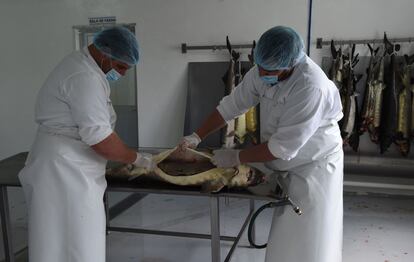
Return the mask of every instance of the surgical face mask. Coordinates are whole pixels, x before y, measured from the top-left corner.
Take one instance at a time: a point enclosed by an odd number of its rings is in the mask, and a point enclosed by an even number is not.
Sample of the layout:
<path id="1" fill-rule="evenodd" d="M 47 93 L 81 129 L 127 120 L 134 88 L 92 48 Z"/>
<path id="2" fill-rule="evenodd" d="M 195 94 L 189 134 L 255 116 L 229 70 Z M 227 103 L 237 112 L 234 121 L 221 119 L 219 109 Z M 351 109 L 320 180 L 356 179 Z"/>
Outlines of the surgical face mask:
<path id="1" fill-rule="evenodd" d="M 279 81 L 278 76 L 276 75 L 265 75 L 260 77 L 262 81 L 266 84 L 271 86 L 276 85 Z"/>
<path id="2" fill-rule="evenodd" d="M 112 82 L 116 81 L 122 76 L 119 72 L 114 69 L 112 69 L 106 73 L 106 78 L 108 81 L 112 81 Z"/>

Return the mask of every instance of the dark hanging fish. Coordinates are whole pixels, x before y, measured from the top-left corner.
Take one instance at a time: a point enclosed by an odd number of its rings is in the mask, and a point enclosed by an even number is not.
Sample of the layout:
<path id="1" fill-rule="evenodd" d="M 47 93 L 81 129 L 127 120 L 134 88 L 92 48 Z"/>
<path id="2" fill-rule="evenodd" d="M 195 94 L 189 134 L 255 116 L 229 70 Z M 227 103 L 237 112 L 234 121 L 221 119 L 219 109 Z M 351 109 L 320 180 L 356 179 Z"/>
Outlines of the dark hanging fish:
<path id="1" fill-rule="evenodd" d="M 411 116 L 410 120 L 409 131 L 411 139 L 414 139 L 414 80 L 412 77 L 410 82 L 411 100 L 411 104 L 410 109 L 411 107 L 410 116 Z M 410 65 L 410 72 L 410 74 L 412 70 L 411 69 L 413 67 L 414 61 L 414 54 L 410 56 L 404 56 L 405 60 L 408 65 Z"/>
<path id="2" fill-rule="evenodd" d="M 397 126 L 398 110 L 397 102 L 396 73 L 397 69 L 396 58 L 396 51 L 398 51 L 400 47 L 399 45 L 393 45 L 387 38 L 385 33 L 384 36 L 384 43 L 386 54 L 390 61 L 386 76 L 386 88 L 384 89 L 383 100 L 383 106 L 381 114 L 380 139 L 380 152 L 384 153 L 395 140 Z"/>
<path id="3" fill-rule="evenodd" d="M 233 50 L 227 35 L 226 39 L 226 43 L 230 54 L 230 58 L 229 67 L 223 79 L 225 83 L 225 96 L 231 93 L 237 85 L 241 82 L 243 77 L 242 66 L 240 59 L 240 53 Z M 246 118 L 245 114 L 238 116 L 235 120 L 228 121 L 225 130 L 223 140 L 224 141 L 223 146 L 227 148 L 233 148 L 244 143 L 247 132 L 246 127 Z"/>
<path id="4" fill-rule="evenodd" d="M 359 142 L 358 127 L 355 125 L 358 115 L 357 93 L 355 92 L 356 88 L 356 84 L 362 76 L 356 76 L 354 72 L 354 68 L 358 62 L 358 55 L 359 54 L 355 55 L 355 44 L 350 49 L 348 57 L 344 57 L 343 80 L 343 84 L 342 93 L 340 89 L 340 91 L 343 108 L 344 117 L 339 123 L 341 131 L 341 134 L 345 144 L 349 144 L 356 152 L 358 150 Z"/>
<path id="5" fill-rule="evenodd" d="M 253 144 L 259 144 L 260 139 L 259 122 L 259 105 L 255 106 L 257 107 L 253 107 L 248 110 L 245 115 L 246 117 L 246 129 L 248 136 Z M 248 56 L 248 58 L 251 64 L 251 66 L 255 66 L 254 57 L 254 50 L 256 45 L 256 41 L 253 41 L 251 52 Z"/>
<path id="6" fill-rule="evenodd" d="M 331 52 L 333 60 L 332 61 L 332 65 L 329 71 L 329 78 L 332 80 L 339 90 L 342 90 L 343 82 L 342 72 L 343 70 L 343 56 L 342 51 L 340 47 L 336 50 L 333 39 L 331 42 Z"/>
<path id="7" fill-rule="evenodd" d="M 362 107 L 362 109 L 359 126 L 360 126 L 359 130 L 359 134 L 361 135 L 368 130 L 368 126 L 373 124 L 375 112 L 375 98 L 374 87 L 375 73 L 374 69 L 376 68 L 375 66 L 378 61 L 377 55 L 380 47 L 374 50 L 369 43 L 368 47 L 370 51 L 370 58 L 368 67 L 366 71 L 367 76 Z"/>
<path id="8" fill-rule="evenodd" d="M 410 135 L 412 106 L 412 96 L 411 91 L 412 87 L 411 70 L 411 66 L 414 61 L 414 55 L 410 57 L 405 54 L 404 58 L 402 71 L 400 75 L 402 84 L 402 87 L 399 92 L 398 97 L 398 108 L 397 129 L 395 141 L 397 145 L 399 150 L 403 156 L 408 156 L 410 149 Z"/>
<path id="9" fill-rule="evenodd" d="M 384 70 L 385 66 L 384 55 L 381 55 L 378 62 L 374 65 L 372 86 L 373 92 L 373 111 L 374 113 L 372 122 L 369 122 L 367 126 L 368 131 L 371 141 L 377 144 L 379 143 L 380 132 L 381 116 L 382 107 L 383 101 L 383 91 L 386 86 L 384 80 Z"/>
<path id="10" fill-rule="evenodd" d="M 235 73 L 237 69 L 238 65 L 238 61 L 240 57 L 240 53 L 237 52 L 232 49 L 228 36 L 226 38 L 227 47 L 230 53 L 230 58 L 229 65 L 228 69 L 226 73 L 223 77 L 223 81 L 225 82 L 225 95 L 229 95 L 234 89 L 236 85 L 236 75 Z M 222 139 L 223 147 L 230 148 L 235 147 L 235 120 L 230 120 L 224 128 L 223 135 Z"/>

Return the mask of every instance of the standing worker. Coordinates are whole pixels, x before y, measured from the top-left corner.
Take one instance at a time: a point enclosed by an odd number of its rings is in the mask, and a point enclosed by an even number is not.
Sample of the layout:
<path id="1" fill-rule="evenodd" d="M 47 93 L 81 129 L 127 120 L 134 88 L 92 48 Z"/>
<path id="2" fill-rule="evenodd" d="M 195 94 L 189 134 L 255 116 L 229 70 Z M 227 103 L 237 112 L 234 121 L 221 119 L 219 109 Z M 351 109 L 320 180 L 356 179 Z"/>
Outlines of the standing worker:
<path id="1" fill-rule="evenodd" d="M 151 154 L 140 153 L 128 148 L 114 131 L 116 116 L 110 100 L 110 86 L 108 82 L 117 80 L 139 61 L 137 38 L 127 29 L 122 27 L 114 27 L 97 33 L 92 44 L 80 51 L 76 51 L 65 57 L 49 75 L 38 95 L 35 110 L 35 119 L 39 125 L 37 135 L 23 170 L 18 174 L 24 191 L 28 210 L 29 242 L 29 262 L 105 262 L 106 221 L 103 200 L 104 192 L 106 188 L 105 171 L 107 160 L 129 163 L 150 169 L 153 167 Z"/>
<path id="2" fill-rule="evenodd" d="M 195 148 L 205 137 L 224 126 L 226 122 L 244 113 L 251 107 L 260 103 L 260 128 L 262 144 L 242 150 L 224 149 L 214 151 L 212 162 L 219 167 L 233 167 L 244 163 L 257 162 L 265 162 L 266 166 L 274 170 L 288 171 L 288 175 L 283 178 L 288 193 L 304 213 L 299 217 L 290 207 L 280 207 L 275 209 L 266 254 L 266 262 L 340 262 L 342 258 L 343 198 L 343 159 L 342 140 L 337 122 L 343 117 L 339 93 L 333 82 L 329 80 L 323 71 L 304 52 L 303 40 L 293 29 L 282 26 L 276 26 L 265 32 L 260 38 L 254 54 L 256 65 L 246 75 L 243 80 L 230 95 L 224 97 L 216 109 L 193 134 L 184 137 L 178 146 L 182 149 L 188 147 Z"/>

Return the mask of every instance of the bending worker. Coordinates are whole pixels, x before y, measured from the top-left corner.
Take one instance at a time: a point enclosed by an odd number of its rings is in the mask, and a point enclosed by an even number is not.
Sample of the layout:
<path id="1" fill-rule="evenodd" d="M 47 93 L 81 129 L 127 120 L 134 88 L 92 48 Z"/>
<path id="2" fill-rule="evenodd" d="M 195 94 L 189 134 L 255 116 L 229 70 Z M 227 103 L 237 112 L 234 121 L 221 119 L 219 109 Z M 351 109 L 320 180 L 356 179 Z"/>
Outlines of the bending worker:
<path id="1" fill-rule="evenodd" d="M 103 195 L 107 185 L 104 175 L 107 159 L 152 169 L 152 155 L 137 152 L 127 147 L 114 131 L 116 116 L 111 103 L 109 81 L 115 81 L 125 74 L 127 70 L 137 64 L 139 56 L 136 38 L 127 28 L 115 27 L 102 31 L 96 35 L 92 44 L 80 51 L 76 51 L 65 57 L 49 75 L 38 95 L 35 110 L 35 120 L 39 125 L 37 134 L 24 168 L 18 175 L 24 190 L 28 210 L 29 262 L 67 262 L 71 261 L 82 262 L 105 262 L 105 253 L 106 221 L 103 200 Z"/>
<path id="2" fill-rule="evenodd" d="M 216 109 L 193 134 L 184 137 L 179 144 L 181 149 L 188 147 L 194 148 L 208 135 L 224 126 L 226 122 L 244 113 L 251 107 L 260 103 L 260 132 L 262 144 L 242 150 L 224 149 L 214 151 L 213 162 L 217 167 L 231 167 L 250 162 L 266 162 L 267 167 L 276 170 L 288 171 L 288 175 L 283 178 L 290 196 L 304 212 L 300 217 L 289 207 L 280 207 L 275 209 L 266 254 L 266 262 L 340 262 L 342 258 L 343 184 L 343 158 L 342 141 L 337 121 L 343 117 L 339 93 L 333 82 L 329 80 L 319 66 L 312 61 L 304 52 L 303 40 L 292 28 L 277 26 L 267 31 L 260 37 L 254 55 L 256 65 L 246 75 L 243 80 L 230 95 L 224 97 Z"/>

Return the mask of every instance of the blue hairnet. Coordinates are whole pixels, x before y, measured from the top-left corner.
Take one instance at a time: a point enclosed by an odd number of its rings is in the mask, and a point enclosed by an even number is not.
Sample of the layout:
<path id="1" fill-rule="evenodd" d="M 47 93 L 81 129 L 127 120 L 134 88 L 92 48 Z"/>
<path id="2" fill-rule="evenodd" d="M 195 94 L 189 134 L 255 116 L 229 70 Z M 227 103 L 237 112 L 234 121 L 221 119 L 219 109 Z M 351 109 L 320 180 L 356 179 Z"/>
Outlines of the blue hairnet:
<path id="1" fill-rule="evenodd" d="M 139 57 L 138 44 L 134 34 L 133 35 L 131 31 L 124 27 L 119 26 L 106 29 L 96 34 L 93 40 L 93 44 L 97 47 L 98 50 L 114 59 L 125 63 L 132 66 L 138 64 Z"/>
<path id="2" fill-rule="evenodd" d="M 268 30 L 262 34 L 254 51 L 254 57 L 255 63 L 259 65 L 262 68 L 269 71 L 290 69 L 298 63 L 300 59 L 304 57 L 305 54 L 303 50 L 304 48 L 303 40 L 296 31 L 288 27 L 282 26 L 277 26 Z"/>

